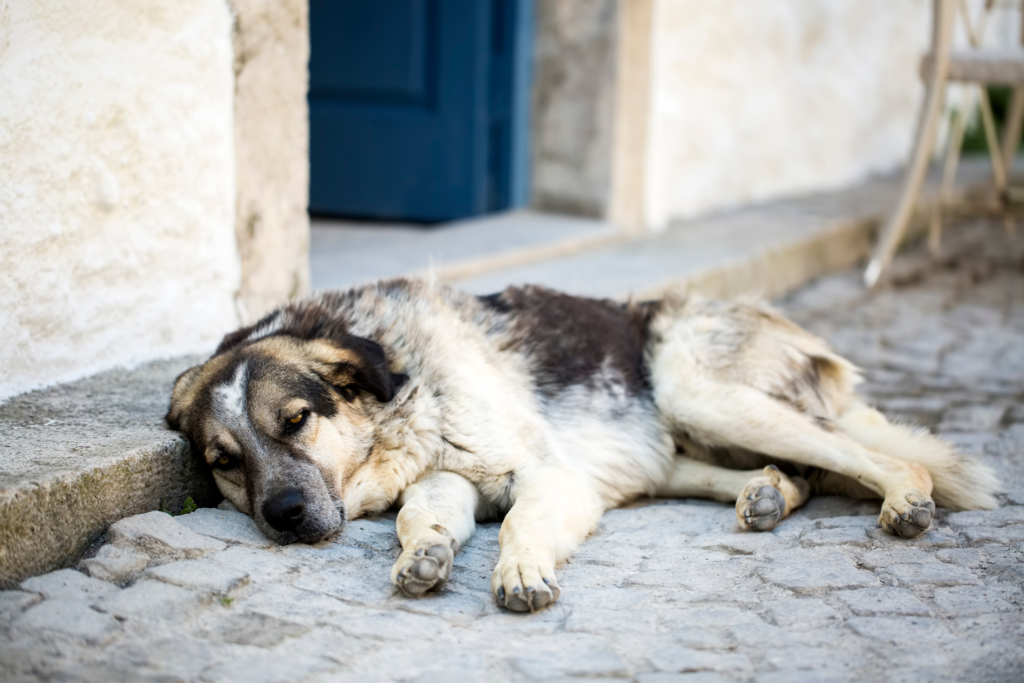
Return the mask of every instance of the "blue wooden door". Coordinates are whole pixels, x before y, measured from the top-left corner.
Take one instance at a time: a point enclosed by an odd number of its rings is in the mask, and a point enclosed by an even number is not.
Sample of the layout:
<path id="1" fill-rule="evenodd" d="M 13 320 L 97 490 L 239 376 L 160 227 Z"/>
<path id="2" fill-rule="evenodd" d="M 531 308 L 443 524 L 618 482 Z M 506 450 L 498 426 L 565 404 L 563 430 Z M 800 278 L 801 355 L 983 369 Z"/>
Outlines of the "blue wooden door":
<path id="1" fill-rule="evenodd" d="M 511 49 L 525 44 L 516 32 L 528 29 L 529 19 L 515 0 L 312 0 L 310 4 L 311 57 L 310 66 L 310 209 L 312 213 L 432 222 L 474 215 L 513 205 L 524 182 L 524 125 L 515 112 L 524 113 L 521 72 L 517 75 Z"/>

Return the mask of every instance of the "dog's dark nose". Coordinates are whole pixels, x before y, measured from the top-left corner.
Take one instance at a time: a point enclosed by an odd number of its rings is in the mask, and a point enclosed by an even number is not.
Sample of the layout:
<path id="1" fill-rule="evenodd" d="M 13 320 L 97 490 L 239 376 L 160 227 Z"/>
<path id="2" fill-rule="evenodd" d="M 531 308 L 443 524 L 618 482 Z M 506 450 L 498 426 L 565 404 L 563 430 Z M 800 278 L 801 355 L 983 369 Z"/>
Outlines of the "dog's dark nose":
<path id="1" fill-rule="evenodd" d="M 262 511 L 266 521 L 277 531 L 292 531 L 303 523 L 306 506 L 301 492 L 297 490 L 287 490 L 269 499 L 264 503 Z"/>

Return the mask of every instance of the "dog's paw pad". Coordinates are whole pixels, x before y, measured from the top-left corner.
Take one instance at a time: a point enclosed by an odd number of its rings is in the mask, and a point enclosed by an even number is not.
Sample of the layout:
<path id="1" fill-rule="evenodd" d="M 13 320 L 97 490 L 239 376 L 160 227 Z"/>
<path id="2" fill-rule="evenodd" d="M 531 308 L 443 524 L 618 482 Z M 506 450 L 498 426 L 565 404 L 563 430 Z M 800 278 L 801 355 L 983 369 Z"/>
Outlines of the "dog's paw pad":
<path id="1" fill-rule="evenodd" d="M 900 499 L 892 501 L 888 500 L 884 503 L 879 519 L 879 524 L 890 533 L 905 538 L 914 538 L 926 532 L 930 526 L 935 512 L 934 502 L 924 492 L 912 491 Z"/>
<path id="2" fill-rule="evenodd" d="M 394 566 L 392 573 L 394 582 L 406 595 L 419 596 L 430 590 L 442 588 L 449 577 L 455 553 L 449 545 L 436 544 L 425 548 L 419 548 L 411 552 L 403 552 Z"/>
<path id="3" fill-rule="evenodd" d="M 785 514 L 786 504 L 784 497 L 778 489 L 769 484 L 751 482 L 741 494 L 737 502 L 736 510 L 740 526 L 746 530 L 761 531 L 770 531 L 779 523 Z"/>

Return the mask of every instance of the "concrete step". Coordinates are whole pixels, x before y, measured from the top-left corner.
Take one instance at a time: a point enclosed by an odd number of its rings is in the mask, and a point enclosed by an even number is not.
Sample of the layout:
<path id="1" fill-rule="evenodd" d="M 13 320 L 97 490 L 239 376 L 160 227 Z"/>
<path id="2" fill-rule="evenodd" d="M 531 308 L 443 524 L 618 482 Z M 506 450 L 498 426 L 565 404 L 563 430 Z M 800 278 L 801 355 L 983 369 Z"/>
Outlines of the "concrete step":
<path id="1" fill-rule="evenodd" d="M 347 286 L 371 279 L 420 272 L 433 265 L 436 276 L 478 293 L 497 291 L 510 284 L 536 282 L 580 294 L 626 298 L 656 296 L 670 286 L 690 285 L 712 296 L 723 297 L 753 290 L 774 298 L 818 275 L 850 265 L 868 252 L 874 227 L 895 200 L 899 181 L 884 177 L 841 191 L 747 207 L 681 223 L 660 234 L 626 241 L 606 223 L 520 212 L 428 231 L 407 227 L 334 229 L 320 223 L 313 231 L 313 284 L 319 288 Z M 175 376 L 202 358 L 191 357 L 153 363 L 134 370 L 107 372 L 81 381 L 15 397 L 0 407 L 0 586 L 11 587 L 26 577 L 70 564 L 104 533 L 109 525 L 124 517 L 164 507 L 178 512 L 188 495 L 201 504 L 215 504 L 219 498 L 208 474 L 194 462 L 185 439 L 165 427 L 163 418 Z M 967 164 L 959 176 L 965 186 L 987 178 L 987 165 Z"/>

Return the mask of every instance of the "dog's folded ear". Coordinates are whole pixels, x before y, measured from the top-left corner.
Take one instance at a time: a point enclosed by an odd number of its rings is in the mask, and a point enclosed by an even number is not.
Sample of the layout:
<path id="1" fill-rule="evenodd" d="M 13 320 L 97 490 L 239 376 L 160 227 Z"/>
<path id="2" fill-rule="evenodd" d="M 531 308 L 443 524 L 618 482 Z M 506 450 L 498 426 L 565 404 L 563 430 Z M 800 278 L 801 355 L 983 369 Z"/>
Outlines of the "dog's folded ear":
<path id="1" fill-rule="evenodd" d="M 381 402 L 387 402 L 393 399 L 397 390 L 409 379 L 405 374 L 393 373 L 389 370 L 384 349 L 377 343 L 369 339 L 349 335 L 337 340 L 315 340 L 330 345 L 330 349 L 321 349 L 319 354 L 328 367 L 321 375 L 336 388 L 348 399 L 352 398 L 354 391 L 362 390 L 370 393 Z"/>
<path id="2" fill-rule="evenodd" d="M 172 430 L 181 431 L 185 408 L 190 403 L 189 398 L 190 391 L 194 385 L 196 380 L 199 376 L 202 366 L 193 366 L 178 376 L 175 382 L 168 412 L 165 418 L 168 425 Z"/>

